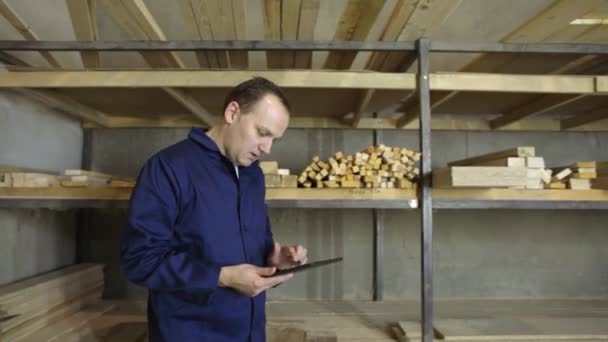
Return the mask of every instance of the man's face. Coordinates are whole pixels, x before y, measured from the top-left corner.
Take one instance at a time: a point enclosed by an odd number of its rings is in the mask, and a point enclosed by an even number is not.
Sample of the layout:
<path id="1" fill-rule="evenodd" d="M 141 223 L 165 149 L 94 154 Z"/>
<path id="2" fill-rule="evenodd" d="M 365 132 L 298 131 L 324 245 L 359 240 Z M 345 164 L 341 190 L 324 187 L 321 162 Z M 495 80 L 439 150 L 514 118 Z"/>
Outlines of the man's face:
<path id="1" fill-rule="evenodd" d="M 235 118 L 230 124 L 227 137 L 226 146 L 227 156 L 241 166 L 249 166 L 263 154 L 270 154 L 273 142 L 277 139 L 281 138 L 288 126 L 289 118 L 289 114 L 287 110 L 278 98 L 271 94 L 267 94 L 251 108 L 251 112 L 243 114 L 238 106 L 236 102 L 229 104 L 227 110 L 233 110 L 236 105 Z"/>

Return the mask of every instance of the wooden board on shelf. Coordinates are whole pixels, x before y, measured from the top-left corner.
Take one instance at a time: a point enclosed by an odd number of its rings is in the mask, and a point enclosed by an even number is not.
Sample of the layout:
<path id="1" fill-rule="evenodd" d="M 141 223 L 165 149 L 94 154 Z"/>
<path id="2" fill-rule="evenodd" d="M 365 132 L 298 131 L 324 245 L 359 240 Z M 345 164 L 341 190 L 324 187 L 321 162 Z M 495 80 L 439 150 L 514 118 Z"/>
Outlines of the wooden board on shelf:
<path id="1" fill-rule="evenodd" d="M 433 187 L 438 188 L 461 187 L 514 187 L 521 186 L 525 187 L 527 184 L 527 169 L 522 167 L 499 167 L 455 166 L 433 171 Z"/>
<path id="2" fill-rule="evenodd" d="M 488 200 L 493 201 L 516 200 L 539 201 L 608 201 L 608 191 L 602 190 L 566 190 L 550 189 L 538 190 L 516 189 L 500 189 L 494 188 L 492 189 L 433 189 L 433 193 L 434 199 L 441 200 Z"/>
<path id="3" fill-rule="evenodd" d="M 475 165 L 478 163 L 482 163 L 498 159 L 506 158 L 511 157 L 531 157 L 535 156 L 535 147 L 518 147 L 495 152 L 464 159 L 450 162 L 449 161 L 448 166 L 464 166 Z"/>

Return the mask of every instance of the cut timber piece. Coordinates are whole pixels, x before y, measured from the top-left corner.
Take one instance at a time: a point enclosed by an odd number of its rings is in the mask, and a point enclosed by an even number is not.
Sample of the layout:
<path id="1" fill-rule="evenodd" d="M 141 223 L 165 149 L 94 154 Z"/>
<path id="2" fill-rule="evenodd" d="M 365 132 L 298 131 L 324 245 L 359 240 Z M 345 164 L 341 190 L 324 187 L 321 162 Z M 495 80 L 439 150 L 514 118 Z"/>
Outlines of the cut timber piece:
<path id="1" fill-rule="evenodd" d="M 580 179 L 570 178 L 568 181 L 569 188 L 575 190 L 587 190 L 591 189 L 591 183 L 590 179 Z"/>
<path id="2" fill-rule="evenodd" d="M 515 157 L 506 157 L 508 158 L 503 158 L 499 159 L 484 161 L 485 162 L 476 163 L 475 166 L 495 166 L 518 167 L 525 167 L 526 165 L 526 160 L 525 158 Z"/>
<path id="3" fill-rule="evenodd" d="M 290 170 L 288 169 L 278 169 L 277 172 L 278 174 L 283 176 L 290 175 Z"/>
<path id="4" fill-rule="evenodd" d="M 517 187 L 525 187 L 527 183 L 527 169 L 519 167 L 484 167 L 470 166 L 468 167 L 453 167 L 441 169 L 433 171 L 433 187 Z"/>
<path id="5" fill-rule="evenodd" d="M 136 185 L 136 181 L 134 179 L 130 179 L 112 178 L 110 182 L 110 187 L 115 188 L 131 188 L 135 186 Z"/>
<path id="6" fill-rule="evenodd" d="M 573 164 L 574 169 L 575 168 L 596 168 L 598 164 L 596 161 L 579 161 Z"/>
<path id="7" fill-rule="evenodd" d="M 580 173 L 595 173 L 597 172 L 597 168 L 593 167 L 578 167 L 577 172 Z"/>
<path id="8" fill-rule="evenodd" d="M 10 165 L 4 165 L 0 164 L 0 173 L 22 172 L 27 173 L 34 173 L 45 174 L 58 175 L 54 172 L 44 170 L 28 168 L 21 167 Z"/>
<path id="9" fill-rule="evenodd" d="M 566 189 L 566 183 L 557 181 L 559 182 L 552 182 L 546 185 L 545 184 L 545 188 L 550 189 Z"/>
<path id="10" fill-rule="evenodd" d="M 277 174 L 278 172 L 278 162 L 274 161 L 263 161 L 258 163 L 264 174 Z"/>
<path id="11" fill-rule="evenodd" d="M 297 180 L 297 175 L 280 175 L 281 179 L 281 182 L 280 187 L 289 188 L 296 188 L 298 179 Z"/>
<path id="12" fill-rule="evenodd" d="M 541 173 L 541 178 L 543 182 L 543 183 L 547 184 L 551 183 L 551 180 L 552 170 L 548 169 L 542 169 L 540 173 Z"/>
<path id="13" fill-rule="evenodd" d="M 529 178 L 528 180 L 527 178 L 525 189 L 542 189 L 544 188 L 543 183 L 540 179 Z"/>
<path id="14" fill-rule="evenodd" d="M 591 180 L 591 184 L 593 189 L 601 189 L 608 190 L 608 177 L 600 177 L 602 178 L 598 178 Z"/>
<path id="15" fill-rule="evenodd" d="M 460 166 L 475 165 L 478 163 L 504 158 L 511 157 L 531 157 L 535 156 L 535 147 L 517 147 L 492 153 L 490 153 L 448 163 L 448 166 Z"/>
<path id="16" fill-rule="evenodd" d="M 64 171 L 64 175 L 69 176 L 84 176 L 100 178 L 109 178 L 113 177 L 111 175 L 99 172 L 93 171 L 74 169 L 67 169 Z"/>
<path id="17" fill-rule="evenodd" d="M 264 174 L 264 176 L 265 186 L 268 188 L 272 188 L 281 187 L 281 176 L 277 174 Z"/>
<path id="18" fill-rule="evenodd" d="M 514 341 L 521 340 L 530 341 L 585 340 L 603 340 L 608 338 L 608 317 L 541 317 L 510 317 L 488 318 L 452 319 L 441 319 L 435 320 L 435 326 L 442 335 L 444 340 L 451 341 Z"/>
<path id="19" fill-rule="evenodd" d="M 12 178 L 9 173 L 3 174 L 5 173 L 0 173 L 0 187 L 12 187 Z"/>
<path id="20" fill-rule="evenodd" d="M 12 187 L 29 188 L 45 187 L 58 186 L 59 182 L 57 176 L 48 174 L 36 173 L 32 173 L 17 172 L 13 173 L 9 173 L 12 180 Z"/>
<path id="21" fill-rule="evenodd" d="M 571 176 L 571 178 L 580 179 L 592 179 L 597 178 L 597 173 L 580 173 L 576 172 L 578 173 L 573 173 Z"/>
<path id="22" fill-rule="evenodd" d="M 527 157 L 525 158 L 526 162 L 526 166 L 531 169 L 544 169 L 545 167 L 545 163 L 544 158 L 540 157 Z"/>
<path id="23" fill-rule="evenodd" d="M 555 173 L 554 178 L 556 180 L 562 180 L 571 174 L 572 174 L 572 170 L 569 168 L 565 168 L 559 172 Z"/>

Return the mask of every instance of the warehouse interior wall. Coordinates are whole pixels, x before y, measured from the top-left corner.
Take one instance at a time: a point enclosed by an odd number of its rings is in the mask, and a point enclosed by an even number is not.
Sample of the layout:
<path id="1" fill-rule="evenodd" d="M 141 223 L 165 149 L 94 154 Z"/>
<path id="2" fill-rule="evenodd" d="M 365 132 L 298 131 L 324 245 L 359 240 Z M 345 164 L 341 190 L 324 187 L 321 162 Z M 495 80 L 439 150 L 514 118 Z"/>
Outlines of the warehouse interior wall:
<path id="1" fill-rule="evenodd" d="M 82 159 L 83 131 L 79 121 L 11 91 L 0 91 L 0 165 L 10 165 L 34 169 L 60 172 L 67 168 L 80 168 Z M 0 212 L 0 230 L 2 234 L 0 241 L 0 285 L 75 263 L 76 257 L 77 210 L 59 211 L 46 209 L 2 208 Z"/>
<path id="2" fill-rule="evenodd" d="M 434 212 L 434 290 L 436 299 L 547 298 L 608 298 L 608 228 L 608 212 L 589 210 L 442 210 Z M 271 208 L 269 212 L 276 240 L 285 243 L 301 243 L 309 249 L 309 261 L 343 255 L 343 264 L 299 274 L 287 284 L 269 291 L 269 300 L 371 300 L 373 295 L 373 211 L 369 209 L 287 209 Z M 516 146 L 536 146 L 538 156 L 544 156 L 548 166 L 567 165 L 578 160 L 603 160 L 608 154 L 608 133 L 586 132 L 493 132 L 435 131 L 432 135 L 433 152 L 432 159 L 433 167 L 443 167 L 448 161 Z M 186 137 L 188 129 L 162 128 L 142 129 L 87 129 L 86 134 L 85 167 L 117 175 L 135 177 L 146 159 L 159 150 Z M 384 296 L 386 300 L 418 300 L 420 288 L 420 217 L 416 210 L 384 210 Z M 78 245 L 81 261 L 104 262 L 107 266 L 105 298 L 126 299 L 143 299 L 147 295 L 145 290 L 129 283 L 119 271 L 119 258 L 122 233 L 127 213 L 126 209 L 86 209 L 86 221 L 80 229 Z M 281 141 L 275 144 L 271 156 L 264 159 L 278 161 L 281 168 L 290 168 L 293 174 L 300 172 L 315 155 L 325 159 L 338 150 L 351 155 L 373 143 L 373 130 L 289 129 Z M 392 146 L 400 146 L 418 150 L 418 131 L 386 130 L 381 133 L 380 142 Z"/>

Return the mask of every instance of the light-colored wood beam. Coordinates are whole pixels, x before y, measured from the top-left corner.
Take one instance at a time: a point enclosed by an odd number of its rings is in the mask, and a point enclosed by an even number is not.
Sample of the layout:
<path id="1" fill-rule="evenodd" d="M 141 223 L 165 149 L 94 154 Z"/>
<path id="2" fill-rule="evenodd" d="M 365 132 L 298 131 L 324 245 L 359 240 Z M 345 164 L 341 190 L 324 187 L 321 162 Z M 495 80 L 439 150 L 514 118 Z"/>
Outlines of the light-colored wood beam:
<path id="1" fill-rule="evenodd" d="M 366 110 L 374 95 L 376 90 L 374 89 L 369 89 L 364 91 L 359 100 L 359 102 L 351 124 L 353 128 L 358 128 L 363 114 Z"/>
<path id="2" fill-rule="evenodd" d="M 37 36 L 31 29 L 27 24 L 12 8 L 7 2 L 6 0 L 0 0 L 0 13 L 11 25 L 15 30 L 27 40 L 39 40 Z M 45 60 L 53 67 L 58 68 L 62 67 L 58 61 L 50 52 L 46 51 L 39 52 Z"/>
<path id="3" fill-rule="evenodd" d="M 569 118 L 561 120 L 561 129 L 566 130 L 581 126 L 590 123 L 605 119 L 608 119 L 608 107 L 601 107 L 586 113 L 581 113 Z"/>
<path id="4" fill-rule="evenodd" d="M 207 111 L 203 106 L 190 96 L 184 91 L 173 88 L 165 88 L 165 91 L 190 111 L 208 127 L 212 126 L 216 120 L 214 116 Z"/>
<path id="5" fill-rule="evenodd" d="M 59 87 L 87 87 L 91 88 L 116 87 L 223 87 L 230 88 L 255 76 L 265 77 L 283 87 L 292 88 L 318 88 L 359 89 L 363 87 L 382 89 L 415 89 L 415 74 L 397 74 L 357 72 L 306 71 L 194 71 L 190 70 L 176 71 L 162 70 L 164 71 L 67 71 L 13 72 L 9 75 L 0 73 L 0 87 Z"/>
<path id="6" fill-rule="evenodd" d="M 301 0 L 301 10 L 299 20 L 297 39 L 300 40 L 314 40 L 314 34 L 315 28 L 319 14 L 320 0 Z M 310 69 L 312 65 L 312 51 L 307 51 L 305 52 L 295 52 L 295 69 Z"/>
<path id="7" fill-rule="evenodd" d="M 267 40 L 281 40 L 281 0 L 264 0 L 264 38 Z M 282 67 L 282 51 L 267 51 L 267 65 L 269 69 L 277 69 Z"/>
<path id="8" fill-rule="evenodd" d="M 109 126 L 109 117 L 105 114 L 92 108 L 78 102 L 69 97 L 52 90 L 17 88 L 15 91 L 28 97 L 36 100 L 48 106 L 59 109 L 78 118 L 93 122 L 100 126 L 105 127 Z"/>
<path id="9" fill-rule="evenodd" d="M 96 22 L 95 5 L 95 0 L 67 0 L 67 4 L 75 34 L 77 40 L 90 41 L 94 41 L 98 39 Z M 80 52 L 83 65 L 86 68 L 98 68 L 100 65 L 100 60 L 99 53 L 94 51 L 85 51 Z"/>
<path id="10" fill-rule="evenodd" d="M 339 21 L 338 27 L 334 35 L 334 40 L 346 40 L 365 41 L 384 4 L 385 0 L 348 0 L 348 1 Z M 335 51 L 329 53 L 328 57 L 325 64 L 325 69 L 349 69 L 356 56 L 357 52 L 339 52 Z"/>
<path id="11" fill-rule="evenodd" d="M 543 113 L 575 101 L 583 97 L 582 95 L 561 94 L 559 95 L 548 95 L 542 96 L 530 102 L 518 107 L 503 115 L 495 119 L 491 120 L 490 125 L 494 128 L 499 128 L 503 126 L 533 115 Z"/>
<path id="12" fill-rule="evenodd" d="M 596 82 L 595 87 L 597 92 L 599 93 L 603 93 L 608 94 L 608 76 L 599 76 L 597 77 L 596 78 Z"/>
<path id="13" fill-rule="evenodd" d="M 173 127 L 180 128 L 196 126 L 199 122 L 187 115 L 153 118 L 113 116 L 108 117 L 108 127 L 115 128 L 140 128 Z M 449 119 L 436 117 L 431 119 L 431 126 L 433 130 L 482 131 L 488 131 L 492 130 L 487 120 L 481 119 Z M 351 124 L 346 122 L 340 118 L 320 117 L 312 117 L 292 114 L 288 128 L 343 128 L 353 128 Z M 530 119 L 516 122 L 498 129 L 500 131 L 550 131 L 554 132 L 562 130 L 559 120 L 543 119 Z M 397 127 L 395 118 L 380 118 L 362 117 L 357 129 L 391 129 L 418 130 L 418 123 L 417 119 L 403 127 Z M 608 119 L 589 124 L 575 127 L 569 130 L 576 131 L 608 131 Z M 91 128 L 99 127 L 99 125 L 85 121 L 82 127 Z"/>
<path id="14" fill-rule="evenodd" d="M 31 65 L 16 57 L 3 51 L 0 51 L 0 62 L 6 65 L 10 65 L 24 67 L 30 67 Z"/>

